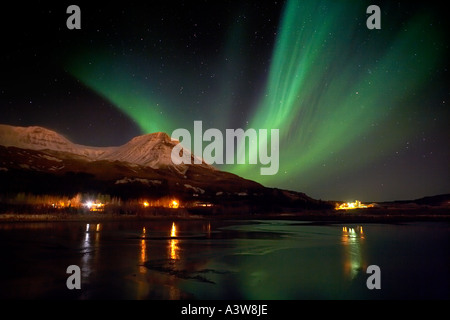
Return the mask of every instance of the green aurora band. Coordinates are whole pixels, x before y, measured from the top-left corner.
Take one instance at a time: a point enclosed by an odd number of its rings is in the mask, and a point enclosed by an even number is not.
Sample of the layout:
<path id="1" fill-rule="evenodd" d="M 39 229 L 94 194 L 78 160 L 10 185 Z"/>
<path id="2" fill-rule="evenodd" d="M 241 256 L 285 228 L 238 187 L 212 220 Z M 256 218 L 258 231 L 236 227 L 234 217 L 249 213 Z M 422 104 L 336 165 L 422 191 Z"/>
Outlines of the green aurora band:
<path id="1" fill-rule="evenodd" d="M 148 86 L 144 85 L 142 80 L 135 77 L 132 72 L 126 72 L 121 68 L 111 68 L 111 60 L 114 58 L 106 52 L 98 51 L 94 52 L 77 54 L 77 59 L 72 60 L 68 65 L 68 69 L 71 74 L 82 81 L 85 85 L 109 101 L 129 117 L 135 121 L 143 133 L 149 133 L 162 131 L 167 133 L 167 129 L 171 128 L 173 124 L 169 124 L 163 108 L 150 95 L 145 93 L 150 91 Z"/>
<path id="2" fill-rule="evenodd" d="M 384 155 L 410 136 L 416 127 L 397 121 L 413 110 L 404 110 L 409 95 L 426 83 L 443 54 L 432 48 L 443 39 L 430 27 L 432 20 L 427 14 L 412 19 L 405 28 L 392 36 L 386 45 L 384 30 L 368 30 L 365 25 L 365 5 L 360 1 L 289 1 L 285 9 L 274 50 L 272 63 L 264 96 L 256 109 L 249 128 L 278 128 L 280 132 L 280 169 L 278 174 L 273 176 L 260 176 L 258 166 L 232 166 L 231 172 L 254 179 L 267 185 L 280 186 L 288 180 L 298 180 L 306 188 L 308 183 L 321 183 L 334 174 L 350 173 L 362 163 L 366 164 Z M 393 132 L 397 135 L 388 136 L 383 131 Z M 360 23 L 354 23 L 355 17 L 361 17 Z M 251 152 L 258 152 L 253 147 Z"/>
<path id="3" fill-rule="evenodd" d="M 223 165 L 224 169 L 269 186 L 288 187 L 296 185 L 301 191 L 322 183 L 331 177 L 342 179 L 356 169 L 388 154 L 412 135 L 415 128 L 405 120 L 405 114 L 412 113 L 420 108 L 411 93 L 423 88 L 435 68 L 442 59 L 442 52 L 434 45 L 444 37 L 431 26 L 432 17 L 425 12 L 409 20 L 408 24 L 402 27 L 391 27 L 389 20 L 382 16 L 382 30 L 368 30 L 365 25 L 367 4 L 362 1 L 300 1 L 290 0 L 285 5 L 273 51 L 269 73 L 265 83 L 265 89 L 249 115 L 248 127 L 258 129 L 280 129 L 280 168 L 277 175 L 269 176 L 260 176 L 260 165 Z M 152 90 L 146 82 L 131 75 L 130 69 L 139 70 L 139 63 L 130 61 L 124 69 L 111 67 L 111 60 L 116 58 L 100 51 L 79 55 L 67 65 L 69 72 L 90 88 L 108 100 L 138 124 L 143 133 L 162 131 L 170 133 L 177 128 L 187 128 L 196 120 L 207 120 L 209 127 L 230 128 L 231 102 L 227 102 L 213 112 L 203 114 L 194 112 L 181 118 L 172 116 L 177 110 L 170 99 L 151 94 Z M 235 27 L 233 33 L 228 40 L 227 50 L 238 52 L 241 36 Z M 229 90 L 229 82 L 224 83 L 218 99 L 227 100 L 223 92 Z M 248 152 L 258 152 L 252 146 Z M 235 71 L 240 69 L 234 64 Z"/>

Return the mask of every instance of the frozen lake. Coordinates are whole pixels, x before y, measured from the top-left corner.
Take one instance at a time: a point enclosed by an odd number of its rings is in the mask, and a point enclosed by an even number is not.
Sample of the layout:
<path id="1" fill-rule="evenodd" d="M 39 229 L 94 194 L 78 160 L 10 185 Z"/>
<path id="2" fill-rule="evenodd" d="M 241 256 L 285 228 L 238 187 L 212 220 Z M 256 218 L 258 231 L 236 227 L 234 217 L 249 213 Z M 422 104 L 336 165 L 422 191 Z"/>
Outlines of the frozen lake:
<path id="1" fill-rule="evenodd" d="M 267 299 L 446 299 L 450 298 L 449 277 L 449 224 L 443 222 L 392 224 L 319 224 L 298 221 L 266 220 L 225 221 L 219 220 L 198 220 L 194 221 L 134 221 L 87 223 L 76 222 L 0 223 L 0 250 L 1 254 L 0 279 L 0 298 L 25 299 Z M 69 290 L 66 286 L 67 275 L 66 270 L 69 265 L 78 265 L 81 270 L 81 290 Z M 365 284 L 369 276 L 366 272 L 368 265 L 380 266 L 381 290 L 369 290 Z"/>

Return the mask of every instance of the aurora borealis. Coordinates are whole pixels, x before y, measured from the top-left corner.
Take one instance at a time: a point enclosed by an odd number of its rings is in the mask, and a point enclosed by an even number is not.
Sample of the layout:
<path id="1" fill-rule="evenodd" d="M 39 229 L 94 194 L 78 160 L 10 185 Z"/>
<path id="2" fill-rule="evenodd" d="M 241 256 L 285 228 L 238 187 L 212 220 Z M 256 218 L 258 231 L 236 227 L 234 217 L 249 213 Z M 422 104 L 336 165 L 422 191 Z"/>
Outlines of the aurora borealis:
<path id="1" fill-rule="evenodd" d="M 389 38 L 376 32 L 370 32 L 361 28 L 362 22 L 347 26 L 349 17 L 358 17 L 358 12 L 364 11 L 364 4 L 360 2 L 359 6 L 352 2 L 301 2 L 291 1 L 286 6 L 274 50 L 272 62 L 265 93 L 254 114 L 250 127 L 281 128 L 281 173 L 273 177 L 261 177 L 265 183 L 278 185 L 289 179 L 306 180 L 304 185 L 329 183 L 334 180 L 351 180 L 354 173 L 405 144 L 418 128 L 402 124 L 400 119 L 409 111 L 403 100 L 407 100 L 413 109 L 417 103 L 410 100 L 412 93 L 420 91 L 443 58 L 443 53 L 438 46 L 444 41 L 443 35 L 432 28 L 432 21 L 426 13 L 414 17 L 406 22 L 404 28 Z M 235 170 L 239 174 L 245 174 L 254 167 L 240 167 Z M 386 136 L 381 134 L 382 130 L 396 134 Z M 254 170 L 249 176 L 256 176 Z M 380 138 L 384 141 L 380 147 Z M 395 118 L 395 124 L 390 123 Z"/>
<path id="2" fill-rule="evenodd" d="M 171 3 L 99 6 L 81 4 L 83 27 L 80 31 L 64 31 L 64 25 L 45 38 L 26 45 L 23 39 L 33 37 L 34 32 L 24 27 L 23 33 L 6 38 L 12 42 L 4 63 L 9 81 L 2 91 L 1 101 L 8 113 L 4 121 L 17 125 L 42 125 L 55 129 L 81 144 L 89 144 L 95 138 L 98 144 L 121 144 L 136 135 L 160 131 L 169 133 L 178 128 L 192 129 L 194 121 L 201 120 L 205 128 L 280 129 L 280 169 L 275 176 L 260 176 L 260 165 L 225 165 L 219 167 L 269 186 L 301 191 L 315 198 L 372 201 L 415 198 L 449 192 L 449 152 L 447 62 L 448 45 L 444 31 L 447 23 L 440 7 L 435 4 L 417 4 L 410 2 L 379 2 L 382 14 L 381 30 L 367 30 L 366 25 L 368 1 L 288 1 L 266 3 L 256 1 L 207 3 L 203 1 Z M 41 84 L 20 82 L 31 72 L 25 67 L 15 68 L 11 60 L 21 63 L 41 49 L 47 53 L 38 60 L 43 66 Z M 53 30 L 66 16 L 55 17 L 56 8 L 46 8 L 36 11 L 50 20 L 35 33 Z M 54 111 L 67 101 L 70 111 Z M 13 88 L 32 88 L 27 93 Z M 30 79 L 40 81 L 37 71 Z"/>

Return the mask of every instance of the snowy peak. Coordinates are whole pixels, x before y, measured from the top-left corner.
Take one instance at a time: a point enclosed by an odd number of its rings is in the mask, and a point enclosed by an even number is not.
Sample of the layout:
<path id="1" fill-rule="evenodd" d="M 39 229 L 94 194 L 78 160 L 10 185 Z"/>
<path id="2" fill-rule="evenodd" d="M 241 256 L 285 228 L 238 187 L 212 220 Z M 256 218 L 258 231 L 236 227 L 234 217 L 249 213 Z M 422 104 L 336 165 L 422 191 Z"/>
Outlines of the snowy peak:
<path id="1" fill-rule="evenodd" d="M 0 145 L 41 151 L 48 150 L 68 153 L 82 157 L 89 161 L 105 160 L 126 162 L 135 165 L 147 166 L 155 169 L 166 168 L 170 168 L 183 175 L 188 168 L 188 165 L 174 165 L 171 159 L 172 148 L 180 142 L 172 140 L 166 133 L 160 132 L 143 135 L 134 138 L 124 145 L 116 147 L 92 147 L 75 144 L 59 134 L 46 128 L 34 126 L 30 127 L 18 127 L 7 125 L 0 125 Z M 215 169 L 211 166 L 204 163 L 199 165 L 213 170 Z"/>
<path id="2" fill-rule="evenodd" d="M 126 144 L 141 144 L 159 142 L 163 142 L 170 143 L 172 142 L 170 136 L 163 132 L 159 132 L 155 133 L 147 134 L 135 137 Z"/>
<path id="3" fill-rule="evenodd" d="M 158 133 L 154 133 L 136 137 L 131 140 L 126 144 L 114 149 L 100 157 L 100 159 L 122 161 L 145 166 L 149 166 L 153 168 L 160 168 L 160 167 L 172 165 L 171 156 L 171 150 L 176 145 L 167 134 L 159 132 Z"/>
<path id="4" fill-rule="evenodd" d="M 155 169 L 168 168 L 172 169 L 180 174 L 184 175 L 189 166 L 185 164 L 176 165 L 172 163 L 171 155 L 173 147 L 177 145 L 180 141 L 174 141 L 166 133 L 158 132 L 135 137 L 127 143 L 110 151 L 99 157 L 102 160 L 121 161 L 150 167 Z M 202 164 L 197 164 L 197 166 L 201 166 L 211 170 L 215 170 L 215 168 L 203 161 Z M 192 163 L 194 163 L 192 153 L 191 155 Z"/>

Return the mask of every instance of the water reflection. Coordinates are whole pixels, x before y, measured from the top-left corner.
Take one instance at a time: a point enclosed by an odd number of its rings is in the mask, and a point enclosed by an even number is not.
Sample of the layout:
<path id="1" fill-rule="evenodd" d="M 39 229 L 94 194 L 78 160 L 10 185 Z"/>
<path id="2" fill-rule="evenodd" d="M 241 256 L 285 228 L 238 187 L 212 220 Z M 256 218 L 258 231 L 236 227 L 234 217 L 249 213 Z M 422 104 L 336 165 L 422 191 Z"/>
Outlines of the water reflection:
<path id="1" fill-rule="evenodd" d="M 170 261 L 169 262 L 172 266 L 168 268 L 173 268 L 172 271 L 178 271 L 175 266 L 175 262 L 177 266 L 180 262 L 179 249 L 178 245 L 179 241 L 177 238 L 177 229 L 175 224 L 173 221 L 171 229 L 169 244 L 169 257 Z M 170 300 L 176 300 L 180 299 L 180 290 L 177 285 L 179 281 L 175 275 L 171 275 L 169 283 L 169 289 L 168 291 Z"/>
<path id="2" fill-rule="evenodd" d="M 146 269 L 147 270 L 144 265 L 144 264 L 147 260 L 147 249 L 145 237 L 146 233 L 146 228 L 144 227 L 143 226 L 141 238 L 142 237 L 140 244 L 140 252 L 139 265 L 139 269 L 140 273 L 146 273 Z"/>
<path id="3" fill-rule="evenodd" d="M 171 230 L 171 237 L 175 237 L 177 236 L 176 233 L 176 227 L 174 222 L 173 222 Z"/>
<path id="4" fill-rule="evenodd" d="M 180 259 L 179 254 L 179 249 L 178 245 L 179 241 L 180 240 L 176 239 L 177 235 L 177 231 L 175 223 L 173 221 L 170 237 L 173 239 L 170 239 L 169 246 L 169 256 L 171 260 L 178 260 Z"/>
<path id="5" fill-rule="evenodd" d="M 211 236 L 211 225 L 209 221 L 208 224 L 206 226 L 206 235 L 209 239 Z M 204 227 L 203 229 L 205 229 Z"/>
<path id="6" fill-rule="evenodd" d="M 362 226 L 358 226 L 354 227 L 344 226 L 342 229 L 342 242 L 344 249 L 344 271 L 345 275 L 351 279 L 354 279 L 357 275 L 367 264 L 364 257 L 364 246 L 365 234 Z"/>
<path id="7" fill-rule="evenodd" d="M 247 222 L 209 221 L 147 221 L 104 222 L 99 225 L 81 222 L 39 224 L 39 228 L 33 223 L 0 224 L 0 240 L 2 252 L 2 271 L 0 275 L 0 298 L 25 298 L 136 299 L 305 299 L 368 299 L 377 298 L 422 299 L 449 298 L 448 279 L 448 225 L 440 223 L 416 223 L 393 225 L 328 224 L 324 226 L 295 222 L 251 221 Z M 386 285 L 376 295 L 365 287 L 367 264 L 378 264 L 390 272 L 383 280 Z M 82 290 L 74 295 L 65 288 L 65 267 L 77 263 L 82 270 Z M 62 277 L 48 276 L 60 272 Z M 402 268 L 405 264 L 414 268 Z M 31 265 L 34 273 L 28 273 Z M 210 232 L 211 238 L 205 237 Z"/>
<path id="8" fill-rule="evenodd" d="M 82 276 L 83 277 L 82 282 L 87 279 L 95 269 L 95 265 L 97 261 L 98 257 L 98 253 L 96 249 L 100 247 L 100 238 L 101 224 L 91 224 L 87 223 L 85 228 L 85 232 L 83 242 L 81 246 L 81 251 L 82 255 L 80 267 L 81 268 Z"/>

